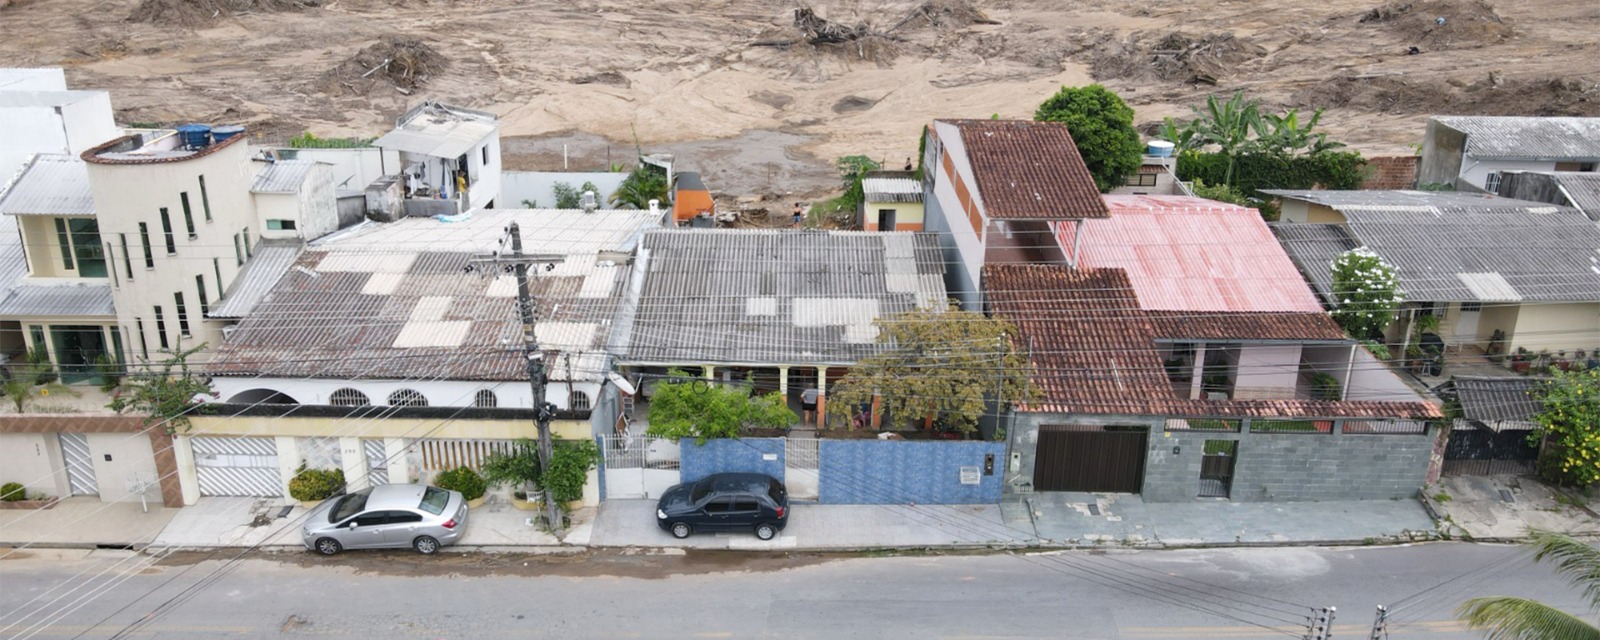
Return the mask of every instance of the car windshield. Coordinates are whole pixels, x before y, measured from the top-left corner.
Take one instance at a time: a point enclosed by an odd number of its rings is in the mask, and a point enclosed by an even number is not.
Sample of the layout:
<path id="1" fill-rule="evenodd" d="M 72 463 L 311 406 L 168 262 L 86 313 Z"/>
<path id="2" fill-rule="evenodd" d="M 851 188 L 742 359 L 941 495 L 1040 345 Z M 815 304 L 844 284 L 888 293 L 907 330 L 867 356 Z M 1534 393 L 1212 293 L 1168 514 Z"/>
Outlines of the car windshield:
<path id="1" fill-rule="evenodd" d="M 419 508 L 422 510 L 434 515 L 441 515 L 449 502 L 449 492 L 445 490 L 434 487 L 426 487 Z"/>
<path id="2" fill-rule="evenodd" d="M 371 489 L 365 489 L 347 495 L 340 499 L 329 512 L 329 521 L 336 523 L 349 518 L 361 512 L 365 509 Z"/>
<path id="3" fill-rule="evenodd" d="M 691 491 L 690 501 L 694 503 L 698 503 L 708 496 L 711 491 L 711 483 L 707 480 L 702 480 L 694 485 Z"/>

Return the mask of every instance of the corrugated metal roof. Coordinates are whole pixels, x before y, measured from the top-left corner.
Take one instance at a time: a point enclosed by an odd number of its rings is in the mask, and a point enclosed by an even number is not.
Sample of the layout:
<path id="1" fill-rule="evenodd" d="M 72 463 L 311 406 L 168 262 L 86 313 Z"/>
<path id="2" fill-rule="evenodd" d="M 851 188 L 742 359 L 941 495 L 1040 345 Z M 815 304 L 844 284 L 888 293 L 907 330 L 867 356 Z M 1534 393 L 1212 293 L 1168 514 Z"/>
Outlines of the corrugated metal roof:
<path id="1" fill-rule="evenodd" d="M 13 185 L 0 196 L 0 214 L 11 215 L 93 215 L 95 211 L 86 163 L 75 156 L 56 154 L 37 154 L 23 170 Z"/>
<path id="2" fill-rule="evenodd" d="M 5 297 L 18 280 L 28 275 L 29 271 L 18 228 L 17 220 L 13 217 L 0 215 L 0 300 Z"/>
<path id="3" fill-rule="evenodd" d="M 68 284 L 64 285 L 25 285 L 13 287 L 0 303 L 0 317 L 115 317 L 115 311 L 110 284 Z"/>
<path id="4" fill-rule="evenodd" d="M 1571 201 L 1572 205 L 1578 208 L 1593 220 L 1600 221 L 1600 173 L 1586 172 L 1554 172 L 1554 179 Z"/>
<path id="5" fill-rule="evenodd" d="M 268 164 L 259 171 L 251 188 L 251 192 L 271 194 L 292 194 L 298 191 L 317 163 L 309 160 L 284 160 Z"/>
<path id="6" fill-rule="evenodd" d="M 565 255 L 565 261 L 534 276 L 533 287 L 539 302 L 535 330 L 549 358 L 552 379 L 594 380 L 604 375 L 605 349 L 632 270 L 601 258 L 600 251 L 631 251 L 642 228 L 656 224 L 660 217 L 645 211 L 569 211 L 489 210 L 454 224 L 427 218 L 411 218 L 390 224 L 375 224 L 324 238 L 306 249 L 237 326 L 211 365 L 222 375 L 313 376 L 323 378 L 391 378 L 434 377 L 459 380 L 520 380 L 525 376 L 514 284 L 510 276 L 487 277 L 465 270 L 475 256 L 498 249 L 505 227 L 514 220 L 521 226 L 528 253 Z"/>
<path id="7" fill-rule="evenodd" d="M 407 120 L 375 141 L 372 145 L 382 148 L 442 158 L 455 158 L 471 150 L 497 130 L 498 124 L 493 116 L 433 103 L 423 105 Z"/>
<path id="8" fill-rule="evenodd" d="M 1342 225 L 1330 224 L 1275 223 L 1269 226 L 1305 278 L 1325 301 L 1333 302 L 1331 264 L 1339 255 L 1360 246 L 1349 234 Z"/>
<path id="9" fill-rule="evenodd" d="M 1191 196 L 1103 195 L 1110 218 L 1076 223 L 1054 223 L 1065 251 L 1071 252 L 1073 225 L 1082 225 L 1080 265 L 1087 268 L 1114 268 L 1126 270 L 1141 308 L 1148 311 L 1282 312 L 1323 313 L 1323 308 L 1256 210 Z"/>
<path id="10" fill-rule="evenodd" d="M 976 180 L 980 198 L 989 217 L 1001 220 L 1056 220 L 1102 218 L 1107 215 L 1098 190 L 1066 126 L 1059 123 L 1009 120 L 945 120 L 958 129 Z"/>
<path id="11" fill-rule="evenodd" d="M 893 172 L 882 171 L 868 173 L 861 179 L 866 202 L 923 202 L 923 189 L 921 181 L 915 179 L 910 172 Z"/>
<path id="12" fill-rule="evenodd" d="M 1472 420 L 1485 421 L 1531 421 L 1543 408 L 1543 402 L 1539 393 L 1540 387 L 1547 379 L 1523 377 L 1469 377 L 1457 376 L 1452 380 L 1465 417 Z"/>
<path id="13" fill-rule="evenodd" d="M 1130 280 L 1122 269 L 1075 269 L 1062 265 L 985 265 L 983 276 L 990 308 L 994 314 L 1012 321 L 1019 328 L 1019 343 L 1030 345 L 1033 382 L 1045 396 L 1038 402 L 1020 409 L 1027 412 L 1135 415 L 1259 417 L 1439 417 L 1438 408 L 1418 398 L 1415 402 L 1378 401 L 1264 400 L 1193 400 L 1179 396 L 1168 378 L 1157 344 L 1161 312 L 1140 311 Z"/>
<path id="14" fill-rule="evenodd" d="M 1575 209 L 1534 202 L 1457 193 L 1402 192 L 1273 191 L 1277 195 L 1330 205 L 1344 215 L 1351 240 L 1376 252 L 1394 268 L 1408 300 L 1438 302 L 1494 302 L 1512 300 L 1552 302 L 1600 301 L 1600 227 Z M 1334 244 L 1331 231 L 1293 228 L 1318 226 L 1285 223 L 1276 227 L 1288 250 L 1324 296 L 1331 288 L 1331 276 L 1320 275 L 1331 270 Z M 1313 234 L 1317 238 L 1287 237 L 1297 233 Z"/>
<path id="15" fill-rule="evenodd" d="M 936 237 L 931 234 L 765 230 L 663 230 L 647 233 L 643 242 L 645 270 L 642 293 L 631 319 L 629 343 L 621 355 L 627 361 L 641 363 L 849 364 L 879 349 L 874 319 L 920 308 L 942 308 L 946 298 L 943 280 L 943 259 Z"/>
<path id="16" fill-rule="evenodd" d="M 263 242 L 247 262 L 223 299 L 213 306 L 207 317 L 216 318 L 244 318 L 266 296 L 281 277 L 294 263 L 302 249 L 299 244 L 279 244 Z"/>
<path id="17" fill-rule="evenodd" d="M 1562 117 L 1484 116 L 1435 116 L 1434 120 L 1467 135 L 1465 154 L 1476 158 L 1499 159 L 1600 160 L 1600 118 Z"/>

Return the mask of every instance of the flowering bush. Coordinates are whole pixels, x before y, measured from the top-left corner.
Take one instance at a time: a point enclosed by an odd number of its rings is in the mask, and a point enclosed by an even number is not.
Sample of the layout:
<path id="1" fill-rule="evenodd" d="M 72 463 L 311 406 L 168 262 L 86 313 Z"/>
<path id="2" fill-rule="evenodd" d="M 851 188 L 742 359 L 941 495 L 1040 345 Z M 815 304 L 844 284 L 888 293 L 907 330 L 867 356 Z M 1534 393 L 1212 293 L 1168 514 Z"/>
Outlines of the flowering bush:
<path id="1" fill-rule="evenodd" d="M 1375 253 L 1363 246 L 1337 256 L 1332 263 L 1333 308 L 1332 316 L 1353 338 L 1364 339 L 1379 333 L 1392 320 L 1395 311 L 1404 299 L 1404 293 L 1399 289 L 1394 270 Z"/>
<path id="2" fill-rule="evenodd" d="M 1543 410 L 1534 417 L 1540 427 L 1529 434 L 1528 439 L 1531 445 L 1545 444 L 1539 460 L 1539 473 L 1546 481 L 1567 486 L 1586 487 L 1600 483 L 1600 371 L 1594 370 L 1567 372 L 1557 370 L 1543 388 Z"/>

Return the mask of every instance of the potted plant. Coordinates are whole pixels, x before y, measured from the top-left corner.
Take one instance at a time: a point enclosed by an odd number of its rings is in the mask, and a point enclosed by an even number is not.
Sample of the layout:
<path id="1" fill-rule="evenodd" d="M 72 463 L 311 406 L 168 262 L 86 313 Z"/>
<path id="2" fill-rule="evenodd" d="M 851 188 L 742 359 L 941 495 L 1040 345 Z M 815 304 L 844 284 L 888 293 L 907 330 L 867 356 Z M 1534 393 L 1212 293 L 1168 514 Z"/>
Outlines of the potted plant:
<path id="1" fill-rule="evenodd" d="M 289 483 L 290 496 L 301 503 L 308 510 L 314 507 L 322 501 L 341 493 L 345 487 L 345 478 L 342 469 L 309 469 L 303 461 L 295 476 Z"/>
<path id="2" fill-rule="evenodd" d="M 1515 373 L 1525 374 L 1530 371 L 1532 364 L 1530 360 L 1530 353 L 1526 348 L 1518 346 L 1510 358 L 1511 368 Z"/>
<path id="3" fill-rule="evenodd" d="M 490 487 L 509 486 L 513 488 L 511 502 L 515 508 L 523 510 L 537 510 L 540 506 L 539 491 L 540 467 L 535 443 L 528 439 L 518 439 L 509 452 L 496 452 L 487 457 L 481 466 L 481 476 Z"/>
<path id="4" fill-rule="evenodd" d="M 554 500 L 568 512 L 582 507 L 583 489 L 587 482 L 588 472 L 597 466 L 599 459 L 599 452 L 594 442 L 587 440 L 559 441 L 553 448 L 549 467 L 540 479 L 550 491 Z"/>
<path id="5" fill-rule="evenodd" d="M 1557 351 L 1555 357 L 1552 361 L 1552 367 L 1564 371 L 1569 371 L 1571 368 L 1571 361 L 1567 359 L 1567 351 L 1563 349 Z"/>
<path id="6" fill-rule="evenodd" d="M 1405 350 L 1406 364 L 1407 370 L 1413 373 L 1421 373 L 1424 365 L 1424 354 L 1422 348 L 1416 343 L 1408 344 Z"/>
<path id="7" fill-rule="evenodd" d="M 462 466 L 439 473 L 434 480 L 433 484 L 440 488 L 460 492 L 470 508 L 476 508 L 482 505 L 488 485 L 482 476 L 469 467 Z"/>

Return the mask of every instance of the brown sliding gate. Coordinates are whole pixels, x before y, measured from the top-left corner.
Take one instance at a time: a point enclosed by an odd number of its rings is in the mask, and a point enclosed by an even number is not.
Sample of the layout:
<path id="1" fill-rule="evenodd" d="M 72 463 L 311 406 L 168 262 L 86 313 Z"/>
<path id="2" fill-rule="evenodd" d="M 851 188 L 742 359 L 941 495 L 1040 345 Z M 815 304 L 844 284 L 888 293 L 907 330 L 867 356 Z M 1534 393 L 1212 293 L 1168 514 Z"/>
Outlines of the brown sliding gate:
<path id="1" fill-rule="evenodd" d="M 1035 491 L 1069 491 L 1137 493 L 1141 490 L 1147 446 L 1148 429 L 1143 427 L 1092 426 L 1078 425 L 1044 425 L 1040 427 L 1034 477 Z"/>

